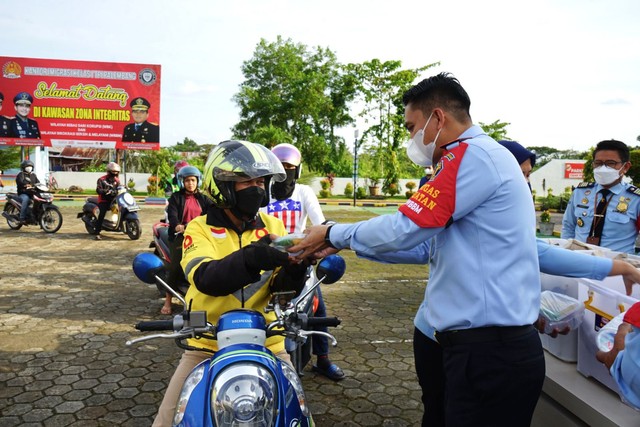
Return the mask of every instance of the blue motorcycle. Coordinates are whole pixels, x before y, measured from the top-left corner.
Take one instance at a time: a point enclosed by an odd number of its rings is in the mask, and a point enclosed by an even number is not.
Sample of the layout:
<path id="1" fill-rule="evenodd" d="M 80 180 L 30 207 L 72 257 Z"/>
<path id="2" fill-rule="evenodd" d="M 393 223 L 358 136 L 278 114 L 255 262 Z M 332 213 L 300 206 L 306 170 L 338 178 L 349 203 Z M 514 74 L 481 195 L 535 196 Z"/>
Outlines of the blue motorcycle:
<path id="1" fill-rule="evenodd" d="M 173 330 L 168 334 L 155 334 L 127 341 L 127 345 L 158 338 L 174 339 L 179 347 L 191 349 L 184 341 L 189 338 L 213 339 L 218 341 L 219 350 L 209 359 L 197 365 L 185 381 L 179 398 L 173 426 L 249 426 L 253 427 L 270 426 L 312 426 L 313 422 L 300 379 L 294 368 L 277 358 L 265 345 L 266 337 L 280 335 L 295 341 L 303 341 L 312 334 L 324 333 L 306 329 L 315 326 L 337 326 L 341 321 L 336 318 L 310 318 L 298 311 L 288 292 L 274 293 L 266 312 L 273 311 L 276 315 L 276 320 L 267 325 L 264 315 L 256 311 L 245 309 L 230 310 L 222 315 L 215 326 L 207 321 L 205 311 L 192 311 L 188 309 L 171 320 L 139 322 L 135 327 L 141 331 L 156 331 Z M 314 285 L 304 290 L 299 299 L 303 300 L 322 283 L 328 284 L 337 282 L 345 272 L 345 262 L 339 255 L 331 255 L 320 261 L 316 269 L 317 280 Z M 134 272 L 139 279 L 149 284 L 164 283 L 160 277 L 164 265 L 159 258 L 149 253 L 143 253 L 136 256 L 133 263 Z M 166 289 L 188 306 L 181 297 L 167 285 Z M 327 333 L 335 345 L 335 338 Z"/>

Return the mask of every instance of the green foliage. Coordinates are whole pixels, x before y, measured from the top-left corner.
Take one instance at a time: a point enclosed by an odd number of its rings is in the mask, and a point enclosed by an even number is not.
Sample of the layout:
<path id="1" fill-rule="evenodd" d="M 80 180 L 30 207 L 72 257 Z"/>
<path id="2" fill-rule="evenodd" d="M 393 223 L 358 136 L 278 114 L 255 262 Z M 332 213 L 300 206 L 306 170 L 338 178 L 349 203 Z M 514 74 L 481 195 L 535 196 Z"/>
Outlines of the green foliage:
<path id="1" fill-rule="evenodd" d="M 354 189 L 352 184 L 350 183 L 348 183 L 345 185 L 344 192 L 345 197 L 349 198 L 352 197 Z"/>
<path id="2" fill-rule="evenodd" d="M 541 210 L 547 210 L 552 209 L 561 211 L 565 210 L 571 195 L 571 188 L 567 187 L 562 194 L 558 195 L 553 195 L 553 189 L 548 189 L 546 196 L 538 199 L 541 205 Z"/>
<path id="3" fill-rule="evenodd" d="M 367 191 L 365 187 L 358 187 L 356 191 L 356 198 L 359 199 L 365 199 L 367 196 Z"/>
<path id="4" fill-rule="evenodd" d="M 319 191 L 319 197 L 322 198 L 329 198 L 331 196 L 331 192 L 328 190 L 324 189 Z"/>
<path id="5" fill-rule="evenodd" d="M 330 191 L 331 186 L 331 182 L 327 179 L 325 178 L 320 181 L 320 183 L 322 190 L 329 191 Z"/>
<path id="6" fill-rule="evenodd" d="M 410 181 L 405 184 L 406 188 L 410 191 L 412 191 L 416 188 L 417 184 L 413 181 Z"/>
<path id="7" fill-rule="evenodd" d="M 8 147 L 0 149 L 0 170 L 3 171 L 9 169 L 15 168 L 19 168 L 20 164 L 20 147 Z"/>
<path id="8" fill-rule="evenodd" d="M 534 170 L 543 166 L 553 159 L 587 159 L 591 153 L 592 155 L 593 147 L 590 151 L 582 152 L 571 150 L 559 150 L 553 147 L 541 146 L 529 146 L 528 149 L 536 154 L 536 162 Z"/>
<path id="9" fill-rule="evenodd" d="M 631 178 L 634 183 L 640 183 L 640 150 L 635 149 L 630 151 L 630 158 L 631 166 L 629 170 L 626 175 Z"/>
<path id="10" fill-rule="evenodd" d="M 355 97 L 355 78 L 344 72 L 334 53 L 328 49 L 319 47 L 311 49 L 302 44 L 296 44 L 279 36 L 275 42 L 270 43 L 263 39 L 258 43 L 251 59 L 243 63 L 242 70 L 245 80 L 240 86 L 240 91 L 233 97 L 240 109 L 240 120 L 233 128 L 234 137 L 265 143 L 270 146 L 282 142 L 291 142 L 299 148 L 308 167 L 325 173 L 332 172 L 331 167 L 345 165 L 338 147 L 342 139 L 335 135 L 335 129 L 346 126 L 354 121 L 346 105 Z"/>
<path id="11" fill-rule="evenodd" d="M 202 147 L 198 145 L 195 141 L 187 137 L 185 137 L 182 143 L 178 143 L 174 146 L 173 147 L 174 150 L 180 152 L 200 152 L 202 148 Z"/>
<path id="12" fill-rule="evenodd" d="M 479 122 L 479 126 L 485 131 L 485 133 L 496 141 L 508 139 L 507 134 L 506 126 L 511 124 L 506 122 L 501 122 L 497 120 L 489 124 L 486 124 L 482 122 Z"/>
<path id="13" fill-rule="evenodd" d="M 540 221 L 544 223 L 545 222 L 550 222 L 551 217 L 550 212 L 548 209 L 543 211 L 542 210 L 540 217 Z"/>

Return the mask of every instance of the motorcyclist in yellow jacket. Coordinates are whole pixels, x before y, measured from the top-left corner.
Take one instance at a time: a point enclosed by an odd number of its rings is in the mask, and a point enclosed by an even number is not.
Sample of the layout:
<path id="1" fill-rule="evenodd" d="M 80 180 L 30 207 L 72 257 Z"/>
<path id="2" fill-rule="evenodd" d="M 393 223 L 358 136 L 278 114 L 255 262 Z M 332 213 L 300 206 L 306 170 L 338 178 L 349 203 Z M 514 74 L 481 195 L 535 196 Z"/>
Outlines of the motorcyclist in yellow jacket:
<path id="1" fill-rule="evenodd" d="M 273 291 L 294 290 L 299 293 L 304 285 L 307 265 L 291 263 L 288 254 L 269 246 L 273 238 L 287 234 L 281 220 L 259 211 L 260 207 L 266 206 L 269 198 L 266 191 L 270 180 L 281 181 L 287 177 L 281 163 L 265 146 L 249 142 L 232 140 L 223 142 L 213 148 L 204 167 L 203 187 L 214 202 L 206 214 L 191 220 L 184 232 L 182 267 L 190 284 L 185 300 L 192 310 L 206 310 L 208 322 L 215 323 L 221 314 L 232 309 L 243 308 L 254 309 L 264 314 L 267 322 L 275 320 L 274 313 L 265 314 L 264 310 Z M 199 362 L 212 356 L 210 352 L 186 350 L 183 355 L 168 387 L 153 426 L 170 426 L 180 391 L 186 377 Z M 284 348 L 284 339 L 281 335 L 267 338 L 266 346 L 281 359 L 289 362 L 289 357 Z M 189 340 L 189 344 L 194 347 L 217 350 L 216 340 Z"/>

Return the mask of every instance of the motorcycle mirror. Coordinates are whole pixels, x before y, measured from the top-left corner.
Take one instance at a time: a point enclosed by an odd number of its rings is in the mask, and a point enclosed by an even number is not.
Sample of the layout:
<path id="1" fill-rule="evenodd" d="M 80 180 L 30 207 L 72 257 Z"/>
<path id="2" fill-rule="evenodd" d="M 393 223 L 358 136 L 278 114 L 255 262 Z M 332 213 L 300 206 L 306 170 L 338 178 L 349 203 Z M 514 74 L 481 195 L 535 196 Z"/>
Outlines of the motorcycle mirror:
<path id="1" fill-rule="evenodd" d="M 324 284 L 332 284 L 338 281 L 344 275 L 346 268 L 346 264 L 343 258 L 337 254 L 333 254 L 326 257 L 320 261 L 316 268 L 316 273 L 318 278 L 324 278 L 322 282 Z"/>
<path id="2" fill-rule="evenodd" d="M 133 259 L 133 270 L 136 276 L 142 281 L 149 284 L 155 284 L 155 277 L 159 270 L 164 267 L 163 262 L 156 256 L 150 253 L 140 253 Z"/>

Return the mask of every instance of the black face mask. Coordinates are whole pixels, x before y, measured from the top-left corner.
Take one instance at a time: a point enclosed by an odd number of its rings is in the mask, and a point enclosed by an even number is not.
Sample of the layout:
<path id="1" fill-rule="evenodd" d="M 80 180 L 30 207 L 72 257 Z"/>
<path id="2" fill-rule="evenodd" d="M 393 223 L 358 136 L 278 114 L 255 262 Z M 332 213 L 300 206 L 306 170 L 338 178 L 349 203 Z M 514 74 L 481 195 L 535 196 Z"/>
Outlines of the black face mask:
<path id="1" fill-rule="evenodd" d="M 290 197 L 295 189 L 297 169 L 285 169 L 287 177 L 286 177 L 285 181 L 279 182 L 274 182 L 271 188 L 271 192 L 273 197 L 277 200 L 284 200 Z"/>
<path id="2" fill-rule="evenodd" d="M 265 190 L 257 186 L 253 186 L 236 192 L 235 194 L 236 202 L 235 206 L 230 211 L 237 217 L 245 221 L 253 220 L 256 216 L 260 208 L 267 205 L 268 201 Z"/>

